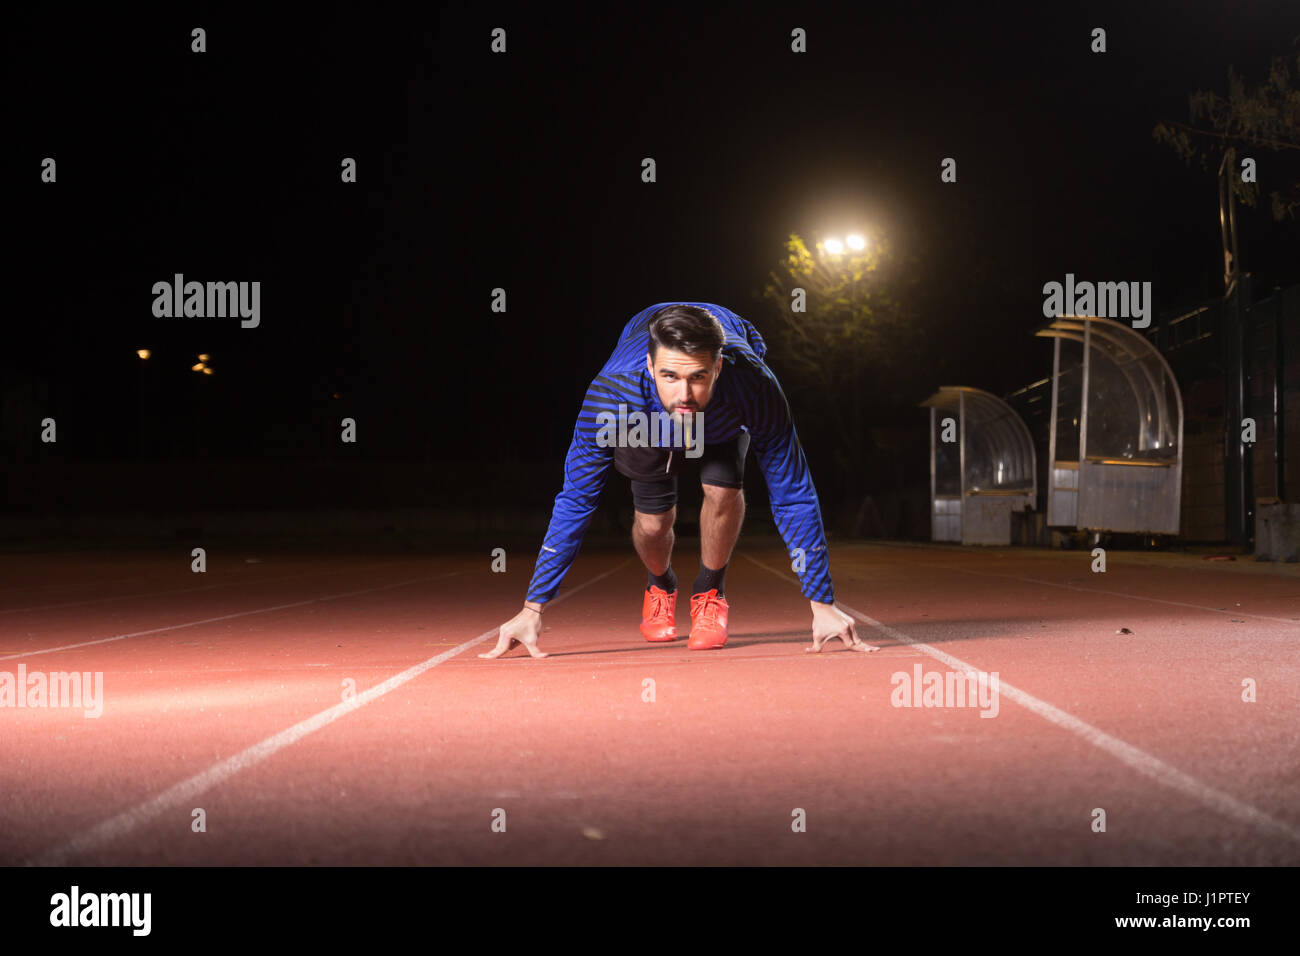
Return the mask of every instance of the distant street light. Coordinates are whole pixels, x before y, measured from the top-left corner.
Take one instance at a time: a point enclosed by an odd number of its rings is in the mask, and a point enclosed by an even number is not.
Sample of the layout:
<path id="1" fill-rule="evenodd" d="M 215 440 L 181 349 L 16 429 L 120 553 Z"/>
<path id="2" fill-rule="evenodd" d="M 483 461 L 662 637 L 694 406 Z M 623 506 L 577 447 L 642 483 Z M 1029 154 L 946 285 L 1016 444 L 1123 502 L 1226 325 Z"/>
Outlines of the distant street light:
<path id="1" fill-rule="evenodd" d="M 866 255 L 867 240 L 863 234 L 855 232 L 848 235 L 843 239 L 837 238 L 829 238 L 817 241 L 816 246 L 821 252 L 820 260 L 814 260 L 814 269 L 826 285 L 833 286 L 850 278 L 855 269 L 857 258 Z M 851 279 L 853 285 L 856 289 L 856 279 Z"/>
<path id="2" fill-rule="evenodd" d="M 830 238 L 823 241 L 820 245 L 825 254 L 839 256 L 845 252 L 845 246 L 855 252 L 864 251 L 867 245 L 867 239 L 861 234 L 855 233 L 849 235 L 843 240 L 836 238 Z"/>
<path id="3" fill-rule="evenodd" d="M 145 360 L 149 359 L 151 355 L 151 351 L 148 349 L 138 349 L 137 354 L 141 360 Z"/>

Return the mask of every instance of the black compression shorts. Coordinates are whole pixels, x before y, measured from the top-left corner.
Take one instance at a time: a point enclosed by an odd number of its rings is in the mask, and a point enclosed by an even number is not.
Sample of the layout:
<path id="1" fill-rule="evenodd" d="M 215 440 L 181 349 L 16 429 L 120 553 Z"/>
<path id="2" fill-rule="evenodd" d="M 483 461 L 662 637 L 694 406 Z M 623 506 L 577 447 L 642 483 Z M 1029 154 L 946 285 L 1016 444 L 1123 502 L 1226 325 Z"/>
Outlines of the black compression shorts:
<path id="1" fill-rule="evenodd" d="M 683 448 L 651 447 L 619 447 L 615 449 L 614 464 L 617 471 L 630 479 L 635 511 L 645 514 L 662 514 L 672 509 L 676 504 L 679 473 L 683 460 L 699 462 L 701 484 L 732 488 L 743 488 L 744 465 L 750 437 L 746 431 L 726 443 L 706 443 L 699 458 L 685 459 Z"/>

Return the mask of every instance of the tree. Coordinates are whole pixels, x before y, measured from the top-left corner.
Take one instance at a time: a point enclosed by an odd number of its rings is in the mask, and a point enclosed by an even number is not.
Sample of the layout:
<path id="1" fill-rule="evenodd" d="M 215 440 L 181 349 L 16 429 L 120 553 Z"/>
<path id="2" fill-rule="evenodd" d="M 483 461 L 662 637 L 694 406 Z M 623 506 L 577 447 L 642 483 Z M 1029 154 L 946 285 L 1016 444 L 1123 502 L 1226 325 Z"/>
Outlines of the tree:
<path id="1" fill-rule="evenodd" d="M 830 446 L 835 463 L 838 494 L 854 498 L 863 492 L 875 447 L 869 430 L 870 406 L 897 403 L 899 392 L 908 392 L 910 359 L 921 344 L 914 293 L 918 274 L 912 262 L 904 262 L 885 239 L 875 239 L 862 250 L 830 254 L 822 243 L 815 243 L 815 254 L 798 234 L 792 234 L 786 244 L 786 255 L 771 272 L 758 298 L 768 305 L 772 319 L 763 333 L 770 341 L 784 391 L 802 413 L 800 431 Z"/>
<path id="2" fill-rule="evenodd" d="M 1227 97 L 1212 91 L 1198 90 L 1189 96 L 1190 125 L 1172 121 L 1159 122 L 1153 129 L 1154 140 L 1169 146 L 1188 164 L 1199 162 L 1201 169 L 1207 171 L 1212 163 L 1217 167 L 1222 156 L 1226 154 L 1228 166 L 1239 173 L 1228 177 L 1234 193 L 1243 204 L 1255 208 L 1259 197 L 1258 183 L 1242 181 L 1238 156 L 1247 151 L 1252 155 L 1260 150 L 1286 155 L 1300 152 L 1300 89 L 1292 83 L 1300 74 L 1300 59 L 1297 55 L 1294 74 L 1285 57 L 1277 57 L 1273 60 L 1267 81 L 1252 89 L 1233 69 L 1229 68 Z M 1271 193 L 1273 219 L 1279 221 L 1300 216 L 1300 174 L 1287 186 Z"/>

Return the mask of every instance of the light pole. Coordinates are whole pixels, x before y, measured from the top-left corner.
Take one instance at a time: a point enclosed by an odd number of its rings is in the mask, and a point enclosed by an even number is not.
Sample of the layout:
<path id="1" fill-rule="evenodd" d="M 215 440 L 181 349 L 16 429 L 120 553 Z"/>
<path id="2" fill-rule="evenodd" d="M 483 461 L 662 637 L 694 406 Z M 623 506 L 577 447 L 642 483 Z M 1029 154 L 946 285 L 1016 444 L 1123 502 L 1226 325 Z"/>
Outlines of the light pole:
<path id="1" fill-rule="evenodd" d="M 859 284 L 853 258 L 864 254 L 868 245 L 866 237 L 861 232 L 852 232 L 842 239 L 833 236 L 816 244 L 820 253 L 816 261 L 825 289 L 829 292 L 847 281 L 849 287 L 848 306 L 833 310 L 848 319 L 857 318 Z M 858 448 L 863 444 L 862 427 L 862 396 L 860 380 L 863 365 L 860 343 L 852 340 L 848 344 L 849 370 L 847 424 L 851 447 Z M 862 493 L 861 478 L 857 468 L 850 468 L 852 473 L 847 480 L 849 494 L 856 497 Z"/>

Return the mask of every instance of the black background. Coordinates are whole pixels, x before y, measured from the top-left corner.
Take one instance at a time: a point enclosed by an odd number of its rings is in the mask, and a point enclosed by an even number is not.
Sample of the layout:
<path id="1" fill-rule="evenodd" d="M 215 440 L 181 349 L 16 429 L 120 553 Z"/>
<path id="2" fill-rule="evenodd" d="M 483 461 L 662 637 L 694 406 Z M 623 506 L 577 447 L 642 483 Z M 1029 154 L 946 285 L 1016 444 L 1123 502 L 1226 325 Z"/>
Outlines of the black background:
<path id="1" fill-rule="evenodd" d="M 553 7 L 315 5 L 286 12 L 224 5 L 22 10 L 5 29 L 6 315 L 0 373 L 36 380 L 43 396 L 30 415 L 59 417 L 59 446 L 38 446 L 36 421 L 23 434 L 20 458 L 90 460 L 344 456 L 459 464 L 509 455 L 559 468 L 581 396 L 631 314 L 662 299 L 717 301 L 763 324 L 752 299 L 789 233 L 874 228 L 917 255 L 933 298 L 924 317 L 927 347 L 898 357 L 914 387 L 871 409 L 879 421 L 926 421 L 914 404 L 942 384 L 970 384 L 1003 394 L 1049 373 L 1048 349 L 1029 334 L 1042 320 L 1042 283 L 1065 278 L 1153 282 L 1158 313 L 1222 292 L 1215 172 L 1189 168 L 1150 135 L 1157 120 L 1188 121 L 1187 95 L 1201 87 L 1225 92 L 1230 64 L 1258 83 L 1274 55 L 1294 56 L 1300 13 L 1293 3 L 1046 4 L 1026 11 L 1000 5 L 843 4 L 772 10 L 750 4 Z M 234 319 L 154 319 L 151 286 L 179 272 L 196 281 L 262 281 L 262 327 L 243 330 Z M 1242 214 L 1243 260 L 1261 288 L 1296 279 L 1297 224 L 1272 224 L 1265 206 Z M 796 402 L 794 410 L 816 476 L 830 468 Z M 334 437 L 345 414 L 365 429 L 358 449 L 341 448 Z M 1263 194 L 1281 183 L 1275 159 L 1259 156 Z M 357 159 L 359 183 L 339 182 L 341 157 Z M 790 29 L 808 30 L 809 53 L 790 53 Z M 39 182 L 43 157 L 58 159 L 58 184 Z M 507 29 L 508 54 L 490 53 L 490 30 Z M 640 182 L 641 157 L 657 159 L 658 183 Z M 958 183 L 940 182 L 939 161 L 958 159 Z M 1108 53 L 1090 53 L 1092 27 L 1107 29 Z M 206 28 L 208 53 L 190 53 L 192 27 Z M 189 371 L 199 351 L 212 354 L 213 376 Z M 507 314 L 489 311 L 492 288 L 509 293 Z M 155 350 L 146 381 L 135 348 Z"/>

